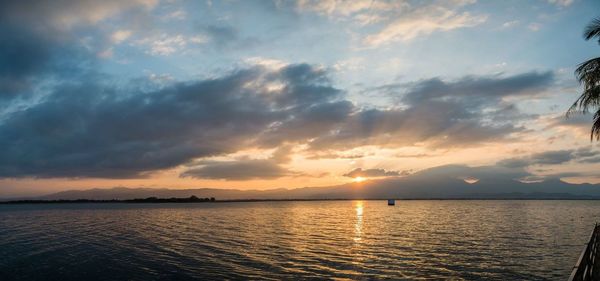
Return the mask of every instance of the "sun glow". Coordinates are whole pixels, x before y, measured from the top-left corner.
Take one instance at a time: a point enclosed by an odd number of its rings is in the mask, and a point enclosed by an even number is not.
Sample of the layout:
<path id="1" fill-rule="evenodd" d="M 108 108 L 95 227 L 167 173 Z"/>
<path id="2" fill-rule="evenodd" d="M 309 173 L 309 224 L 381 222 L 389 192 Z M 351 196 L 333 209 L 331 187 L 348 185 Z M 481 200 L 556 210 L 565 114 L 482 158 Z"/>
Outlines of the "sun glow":
<path id="1" fill-rule="evenodd" d="M 352 180 L 355 182 L 362 182 L 367 180 L 367 178 L 363 177 L 356 177 Z"/>

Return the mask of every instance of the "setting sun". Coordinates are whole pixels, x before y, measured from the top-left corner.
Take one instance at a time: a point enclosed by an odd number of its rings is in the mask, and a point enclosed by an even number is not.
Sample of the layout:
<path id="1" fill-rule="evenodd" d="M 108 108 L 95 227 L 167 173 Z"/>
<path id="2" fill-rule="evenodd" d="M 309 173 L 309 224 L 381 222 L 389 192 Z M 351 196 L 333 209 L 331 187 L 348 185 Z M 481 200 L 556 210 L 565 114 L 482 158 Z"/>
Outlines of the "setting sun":
<path id="1" fill-rule="evenodd" d="M 360 177 L 356 177 L 352 180 L 355 182 L 362 182 L 367 180 L 367 178 L 363 177 L 358 176 Z"/>

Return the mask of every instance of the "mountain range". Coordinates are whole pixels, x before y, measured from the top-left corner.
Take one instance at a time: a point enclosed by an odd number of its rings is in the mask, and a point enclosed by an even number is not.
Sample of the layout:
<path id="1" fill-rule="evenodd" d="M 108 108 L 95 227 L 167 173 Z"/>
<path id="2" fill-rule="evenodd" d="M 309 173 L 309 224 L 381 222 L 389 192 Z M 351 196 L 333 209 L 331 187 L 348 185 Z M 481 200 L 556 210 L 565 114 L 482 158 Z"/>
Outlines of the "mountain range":
<path id="1" fill-rule="evenodd" d="M 404 199 L 560 199 L 600 199 L 600 184 L 573 184 L 565 182 L 557 178 L 548 178 L 534 182 L 524 182 L 513 178 L 524 175 L 522 171 L 499 168 L 495 166 L 471 167 L 460 165 L 446 165 L 425 170 L 406 176 L 377 179 L 325 187 L 309 187 L 290 189 L 283 188 L 264 190 L 221 189 L 213 188 L 185 189 L 150 188 L 133 188 L 119 187 L 107 189 L 72 190 L 55 193 L 34 198 L 47 200 L 64 199 L 95 199 L 99 200 L 143 198 L 152 197 L 167 198 L 176 197 L 180 198 L 194 195 L 200 197 L 214 197 L 218 200 L 269 199 L 385 199 L 389 198 Z"/>

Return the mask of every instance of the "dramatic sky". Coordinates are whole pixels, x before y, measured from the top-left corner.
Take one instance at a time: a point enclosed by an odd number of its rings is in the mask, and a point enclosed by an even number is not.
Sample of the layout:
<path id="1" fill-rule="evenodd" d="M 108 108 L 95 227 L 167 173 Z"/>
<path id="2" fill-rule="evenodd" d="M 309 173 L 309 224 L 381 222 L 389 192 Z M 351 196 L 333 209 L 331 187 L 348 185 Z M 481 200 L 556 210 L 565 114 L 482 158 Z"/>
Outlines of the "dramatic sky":
<path id="1" fill-rule="evenodd" d="M 273 0 L 252 1 L 108 0 L 53 1 L 18 0 L 0 3 L 0 197 L 48 193 L 63 189 L 124 186 L 133 187 L 226 187 L 248 189 L 334 185 L 354 181 L 405 175 L 428 168 L 451 164 L 482 166 L 529 182 L 558 177 L 567 182 L 600 182 L 600 149 L 589 138 L 590 115 L 564 119 L 564 113 L 581 90 L 572 72 L 579 62 L 600 55 L 600 45 L 582 38 L 584 26 L 600 13 L 599 0 L 415 1 L 355 0 L 351 1 Z"/>

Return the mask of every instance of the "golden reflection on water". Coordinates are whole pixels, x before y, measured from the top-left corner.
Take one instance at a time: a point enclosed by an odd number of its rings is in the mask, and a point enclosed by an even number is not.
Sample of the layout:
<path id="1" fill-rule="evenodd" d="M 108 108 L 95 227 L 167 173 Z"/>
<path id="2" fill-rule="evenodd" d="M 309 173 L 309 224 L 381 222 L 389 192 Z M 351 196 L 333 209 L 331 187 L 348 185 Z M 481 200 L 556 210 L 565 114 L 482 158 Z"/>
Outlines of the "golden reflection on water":
<path id="1" fill-rule="evenodd" d="M 355 201 L 354 206 L 355 206 L 356 214 L 355 230 L 354 239 L 355 242 L 359 242 L 362 238 L 363 215 L 363 207 L 364 205 L 363 201 Z"/>
<path id="2" fill-rule="evenodd" d="M 35 280 L 44 275 L 67 274 L 75 280 L 90 280 L 88 271 L 79 269 L 96 268 L 98 274 L 93 279 L 110 280 L 153 280 L 158 278 L 172 280 L 236 280 L 259 279 L 279 280 L 322 279 L 347 280 L 442 280 L 455 279 L 478 280 L 550 280 L 567 279 L 592 226 L 599 219 L 600 201 L 510 201 L 461 201 L 402 201 L 394 207 L 388 206 L 386 201 L 357 201 L 264 202 L 237 202 L 213 204 L 70 204 L 0 205 L 0 280 Z M 38 269 L 12 267 L 24 260 L 47 265 Z"/>

